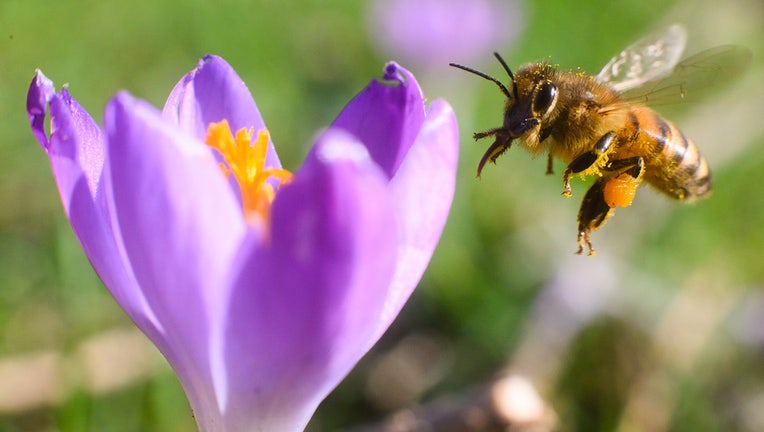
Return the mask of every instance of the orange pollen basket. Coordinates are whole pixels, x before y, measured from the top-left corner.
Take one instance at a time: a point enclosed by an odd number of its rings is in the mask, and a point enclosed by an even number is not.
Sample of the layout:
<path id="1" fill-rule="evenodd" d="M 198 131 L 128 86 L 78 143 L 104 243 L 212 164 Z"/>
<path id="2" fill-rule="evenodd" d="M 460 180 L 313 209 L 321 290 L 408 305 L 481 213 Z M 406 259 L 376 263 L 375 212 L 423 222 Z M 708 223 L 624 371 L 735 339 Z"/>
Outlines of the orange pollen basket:
<path id="1" fill-rule="evenodd" d="M 226 119 L 216 123 L 211 123 L 208 128 L 205 141 L 207 145 L 217 150 L 223 158 L 221 169 L 226 176 L 233 175 L 239 186 L 245 220 L 250 225 L 261 223 L 267 224 L 269 218 L 271 205 L 275 197 L 276 191 L 273 185 L 267 181 L 271 178 L 278 180 L 278 188 L 290 182 L 293 176 L 289 171 L 282 169 L 266 168 L 265 163 L 269 140 L 269 132 L 263 128 L 257 132 L 257 136 L 253 142 L 253 128 L 242 128 L 233 135 Z"/>
<path id="2" fill-rule="evenodd" d="M 603 192 L 605 202 L 606 202 L 609 207 L 614 208 L 618 206 L 623 207 L 630 206 L 634 198 L 638 184 L 638 180 L 626 173 L 624 173 L 606 182 Z"/>

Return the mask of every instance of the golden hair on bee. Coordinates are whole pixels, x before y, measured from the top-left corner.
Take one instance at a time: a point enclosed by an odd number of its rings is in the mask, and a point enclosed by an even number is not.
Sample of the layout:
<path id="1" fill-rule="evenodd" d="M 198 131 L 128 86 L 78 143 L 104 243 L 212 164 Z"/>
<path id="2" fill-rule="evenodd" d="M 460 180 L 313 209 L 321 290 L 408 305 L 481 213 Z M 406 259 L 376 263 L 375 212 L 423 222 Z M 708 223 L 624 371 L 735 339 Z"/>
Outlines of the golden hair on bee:
<path id="1" fill-rule="evenodd" d="M 571 196 L 570 177 L 595 176 L 594 183 L 584 196 L 578 216 L 578 254 L 588 247 L 589 255 L 595 255 L 590 233 L 601 227 L 618 206 L 629 206 L 634 198 L 636 190 L 643 180 L 659 191 L 677 200 L 688 202 L 709 196 L 711 191 L 710 167 L 693 142 L 671 123 L 643 104 L 660 100 L 678 101 L 695 91 L 715 85 L 740 75 L 750 63 L 751 50 L 735 46 L 724 46 L 710 49 L 679 62 L 686 40 L 686 31 L 678 24 L 638 40 L 615 57 L 595 76 L 576 70 L 561 71 L 557 66 L 544 62 L 523 65 L 514 74 L 499 53 L 493 53 L 509 77 L 508 85 L 485 73 L 454 63 L 450 65 L 494 82 L 506 97 L 502 126 L 473 134 L 476 141 L 491 136 L 494 140 L 478 163 L 477 174 L 479 178 L 487 161 L 494 163 L 516 141 L 533 156 L 547 153 L 547 174 L 553 174 L 553 159 L 557 157 L 567 165 L 563 173 L 563 196 Z"/>

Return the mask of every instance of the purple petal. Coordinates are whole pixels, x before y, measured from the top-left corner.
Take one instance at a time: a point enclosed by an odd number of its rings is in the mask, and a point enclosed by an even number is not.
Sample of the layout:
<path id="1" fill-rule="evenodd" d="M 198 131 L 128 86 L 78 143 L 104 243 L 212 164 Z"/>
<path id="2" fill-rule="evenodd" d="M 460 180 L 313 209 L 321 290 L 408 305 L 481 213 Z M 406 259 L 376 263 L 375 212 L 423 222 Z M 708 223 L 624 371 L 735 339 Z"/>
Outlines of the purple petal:
<path id="1" fill-rule="evenodd" d="M 232 430 L 299 430 L 303 428 L 319 403 L 339 382 L 368 349 L 387 294 L 395 257 L 395 226 L 390 209 L 384 175 L 370 159 L 363 146 L 343 131 L 329 130 L 323 136 L 293 183 L 280 191 L 272 210 L 271 240 L 266 246 L 251 240 L 232 294 L 225 337 L 225 369 L 228 374 L 225 409 L 226 425 Z"/>
<path id="2" fill-rule="evenodd" d="M 445 225 L 454 194 L 459 145 L 458 125 L 454 112 L 448 103 L 442 100 L 436 100 L 431 103 L 425 122 L 414 143 L 389 186 L 394 200 L 394 211 L 398 228 L 398 255 L 396 269 L 389 296 L 384 307 L 384 315 L 376 334 L 376 338 L 380 337 L 398 314 L 420 280 L 430 260 Z"/>
<path id="3" fill-rule="evenodd" d="M 89 114 L 71 96 L 67 90 L 64 89 L 50 101 L 52 123 L 51 127 L 52 131 L 50 148 L 48 150 L 50 156 L 76 160 L 77 166 L 81 168 L 86 178 L 88 187 L 92 196 L 96 197 L 101 186 L 105 149 L 103 133 Z M 105 212 L 105 203 L 101 203 L 103 209 Z"/>
<path id="4" fill-rule="evenodd" d="M 105 148 L 104 137 L 94 120 L 65 89 L 56 94 L 52 83 L 39 70 L 30 87 L 27 106 L 33 130 L 41 144 L 47 151 L 65 211 L 76 235 L 94 268 L 117 301 L 122 305 L 128 315 L 148 334 L 157 334 L 158 330 L 156 319 L 140 293 L 134 290 L 135 283 L 129 265 L 119 250 L 113 232 L 107 198 L 109 187 L 103 175 L 103 164 Z M 51 124 L 51 133 L 49 139 L 44 127 L 48 103 L 50 104 Z"/>
<path id="5" fill-rule="evenodd" d="M 425 116 L 424 97 L 415 77 L 408 71 L 391 61 L 385 68 L 384 83 L 374 80 L 346 106 L 332 126 L 342 128 L 354 135 L 365 145 L 374 160 L 391 179 L 406 155 L 420 128 Z"/>
<path id="6" fill-rule="evenodd" d="M 209 124 L 226 119 L 234 133 L 241 128 L 252 128 L 256 131 L 267 128 L 248 88 L 235 71 L 225 60 L 217 56 L 207 55 L 201 59 L 197 67 L 182 78 L 172 91 L 163 110 L 163 116 L 178 125 L 192 135 L 201 140 L 205 137 Z M 268 167 L 281 167 L 279 160 L 272 142 L 270 142 L 266 163 Z"/>
<path id="7" fill-rule="evenodd" d="M 223 282 L 227 279 L 234 256 L 244 236 L 245 228 L 242 212 L 226 180 L 205 145 L 167 123 L 153 107 L 122 92 L 117 95 L 107 107 L 104 118 L 108 147 L 108 167 L 113 185 L 113 199 L 118 228 L 128 260 L 132 265 L 136 280 L 148 303 L 155 312 L 163 329 L 163 352 L 183 383 L 201 424 L 206 416 L 218 412 L 203 407 L 216 404 L 206 398 L 214 398 L 210 360 L 210 341 L 228 293 Z"/>

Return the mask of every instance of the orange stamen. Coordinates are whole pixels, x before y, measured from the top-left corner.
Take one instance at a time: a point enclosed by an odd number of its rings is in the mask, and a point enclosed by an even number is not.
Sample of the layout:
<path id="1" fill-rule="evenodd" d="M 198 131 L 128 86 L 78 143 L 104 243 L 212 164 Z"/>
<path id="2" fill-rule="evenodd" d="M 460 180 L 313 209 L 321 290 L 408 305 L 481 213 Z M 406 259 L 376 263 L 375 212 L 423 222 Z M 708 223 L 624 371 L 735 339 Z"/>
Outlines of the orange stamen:
<path id="1" fill-rule="evenodd" d="M 226 119 L 209 125 L 205 142 L 220 153 L 224 160 L 221 167 L 225 175 L 233 175 L 239 185 L 242 201 L 243 213 L 248 224 L 265 223 L 269 220 L 270 208 L 276 193 L 274 186 L 267 181 L 272 177 L 278 180 L 278 187 L 289 183 L 293 176 L 289 171 L 282 169 L 266 168 L 265 164 L 268 147 L 269 135 L 268 130 L 262 129 L 257 132 L 257 136 L 253 142 L 253 128 L 239 130 L 233 135 Z"/>

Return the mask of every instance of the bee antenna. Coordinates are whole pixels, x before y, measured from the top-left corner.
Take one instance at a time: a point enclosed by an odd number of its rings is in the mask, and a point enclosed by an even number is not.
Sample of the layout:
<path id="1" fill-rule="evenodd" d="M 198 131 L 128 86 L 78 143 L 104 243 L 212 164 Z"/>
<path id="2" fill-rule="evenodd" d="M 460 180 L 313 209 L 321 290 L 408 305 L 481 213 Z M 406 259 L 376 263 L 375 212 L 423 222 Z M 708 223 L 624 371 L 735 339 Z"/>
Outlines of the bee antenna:
<path id="1" fill-rule="evenodd" d="M 512 87 L 514 98 L 517 98 L 517 86 L 514 75 L 509 67 L 505 61 L 502 57 L 498 52 L 494 52 L 494 55 L 506 71 L 510 78 L 512 83 Z"/>
<path id="2" fill-rule="evenodd" d="M 477 70 L 459 64 L 453 63 L 449 63 L 450 66 L 472 73 L 481 77 L 485 79 L 493 82 L 498 85 L 498 86 L 502 92 L 507 98 L 512 99 L 513 97 L 509 91 L 506 86 L 497 79 L 491 76 Z M 513 86 L 515 94 L 517 93 L 515 83 L 510 71 L 510 77 L 512 77 Z"/>

